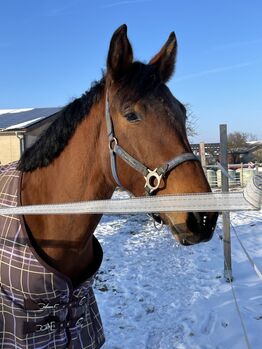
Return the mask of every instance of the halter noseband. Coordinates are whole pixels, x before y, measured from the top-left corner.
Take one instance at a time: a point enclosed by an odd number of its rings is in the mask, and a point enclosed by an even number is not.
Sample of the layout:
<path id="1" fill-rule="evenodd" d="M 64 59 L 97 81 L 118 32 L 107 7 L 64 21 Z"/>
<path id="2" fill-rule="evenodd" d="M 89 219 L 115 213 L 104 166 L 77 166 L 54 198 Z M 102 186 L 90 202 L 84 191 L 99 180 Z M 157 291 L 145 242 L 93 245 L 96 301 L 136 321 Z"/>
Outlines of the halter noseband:
<path id="1" fill-rule="evenodd" d="M 108 96 L 106 93 L 106 110 L 105 115 L 107 127 L 108 136 L 109 140 L 109 145 L 111 165 L 112 174 L 115 181 L 119 187 L 123 187 L 120 181 L 117 173 L 116 154 L 130 166 L 143 175 L 145 180 L 145 186 L 144 186 L 146 195 L 153 195 L 155 191 L 159 188 L 162 178 L 169 172 L 184 162 L 189 161 L 200 161 L 193 153 L 184 153 L 168 161 L 161 166 L 152 170 L 147 167 L 143 164 L 134 158 L 128 153 L 119 145 L 116 137 L 114 131 L 112 119 L 110 114 Z"/>

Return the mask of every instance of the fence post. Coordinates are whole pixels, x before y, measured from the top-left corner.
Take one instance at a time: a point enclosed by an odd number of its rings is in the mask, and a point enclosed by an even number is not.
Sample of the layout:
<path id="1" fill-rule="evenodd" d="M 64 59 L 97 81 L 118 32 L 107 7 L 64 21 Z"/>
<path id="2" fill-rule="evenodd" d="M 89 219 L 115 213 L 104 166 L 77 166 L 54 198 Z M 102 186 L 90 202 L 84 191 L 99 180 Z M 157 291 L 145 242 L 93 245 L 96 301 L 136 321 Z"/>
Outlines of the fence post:
<path id="1" fill-rule="evenodd" d="M 224 244 L 224 276 L 227 282 L 232 281 L 233 279 L 232 274 L 231 251 L 231 247 L 230 224 L 230 216 L 229 212 L 222 212 L 223 228 L 224 239 L 223 237 Z M 223 123 L 220 127 L 220 162 L 224 169 L 228 172 L 228 157 L 227 134 L 227 125 Z M 222 188 L 222 192 L 228 192 L 229 190 L 228 177 L 221 171 Z"/>
<path id="2" fill-rule="evenodd" d="M 243 168 L 243 162 L 241 162 L 241 170 L 240 185 L 242 187 L 244 187 L 244 183 Z"/>
<path id="3" fill-rule="evenodd" d="M 199 146 L 199 150 L 201 162 L 202 166 L 206 176 L 207 176 L 206 158 L 205 150 L 205 146 L 204 142 L 200 142 Z"/>

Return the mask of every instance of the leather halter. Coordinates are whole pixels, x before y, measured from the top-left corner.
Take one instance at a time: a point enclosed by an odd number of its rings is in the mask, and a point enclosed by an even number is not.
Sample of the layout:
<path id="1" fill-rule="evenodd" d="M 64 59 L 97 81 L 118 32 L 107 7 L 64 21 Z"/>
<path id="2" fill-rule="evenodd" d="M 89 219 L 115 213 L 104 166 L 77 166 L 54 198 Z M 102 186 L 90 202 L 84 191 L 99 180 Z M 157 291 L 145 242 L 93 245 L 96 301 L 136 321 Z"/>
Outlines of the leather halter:
<path id="1" fill-rule="evenodd" d="M 106 110 L 105 115 L 107 127 L 107 131 L 109 140 L 109 145 L 111 164 L 111 168 L 113 177 L 118 186 L 123 188 L 117 173 L 116 156 L 118 156 L 123 160 L 130 166 L 143 175 L 145 180 L 145 195 L 153 195 L 155 191 L 159 188 L 161 181 L 165 176 L 169 172 L 181 164 L 187 161 L 201 161 L 192 153 L 184 153 L 166 162 L 159 167 L 152 170 L 134 158 L 120 146 L 114 132 L 113 122 L 110 114 L 109 105 L 108 95 L 106 93 Z"/>

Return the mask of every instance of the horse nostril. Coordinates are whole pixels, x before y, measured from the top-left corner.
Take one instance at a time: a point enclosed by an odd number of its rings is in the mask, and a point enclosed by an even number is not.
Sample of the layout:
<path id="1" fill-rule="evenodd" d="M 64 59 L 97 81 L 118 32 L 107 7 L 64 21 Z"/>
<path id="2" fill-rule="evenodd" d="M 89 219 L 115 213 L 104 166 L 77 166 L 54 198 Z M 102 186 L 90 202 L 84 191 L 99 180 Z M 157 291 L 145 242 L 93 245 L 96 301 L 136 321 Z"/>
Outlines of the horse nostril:
<path id="1" fill-rule="evenodd" d="M 193 213 L 189 213 L 188 220 L 188 225 L 191 230 L 194 231 L 198 232 L 200 234 L 208 234 L 213 232 L 216 224 L 216 217 L 217 217 L 214 213 L 214 215 L 207 214 L 206 212 L 191 212 Z"/>
<path id="2" fill-rule="evenodd" d="M 193 219 L 194 217 L 193 221 L 195 221 L 200 229 L 204 227 L 206 227 L 207 223 L 207 219 L 208 219 L 207 215 L 199 212 L 193 212 Z"/>

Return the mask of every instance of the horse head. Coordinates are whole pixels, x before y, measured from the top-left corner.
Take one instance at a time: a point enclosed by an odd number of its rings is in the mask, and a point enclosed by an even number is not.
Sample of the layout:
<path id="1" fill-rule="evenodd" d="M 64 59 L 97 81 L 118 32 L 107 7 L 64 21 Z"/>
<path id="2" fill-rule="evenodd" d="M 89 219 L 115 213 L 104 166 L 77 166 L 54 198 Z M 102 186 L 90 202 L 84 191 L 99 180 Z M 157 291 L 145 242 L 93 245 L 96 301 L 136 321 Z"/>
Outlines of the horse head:
<path id="1" fill-rule="evenodd" d="M 166 85 L 174 70 L 177 50 L 177 43 L 175 34 L 171 33 L 167 41 L 158 53 L 146 64 L 133 60 L 132 48 L 127 36 L 127 28 L 124 24 L 113 34 L 110 44 L 107 61 L 107 71 L 105 76 L 107 105 L 106 109 L 107 119 L 107 125 L 113 170 L 112 180 L 137 196 L 146 195 L 158 195 L 211 192 L 211 190 L 199 160 L 193 154 L 186 133 L 186 109 L 183 104 L 176 99 Z M 174 212 L 160 215 L 161 220 L 170 226 L 173 233 L 177 240 L 184 245 L 188 245 L 210 240 L 213 234 L 217 219 L 218 213 L 193 212 Z"/>

